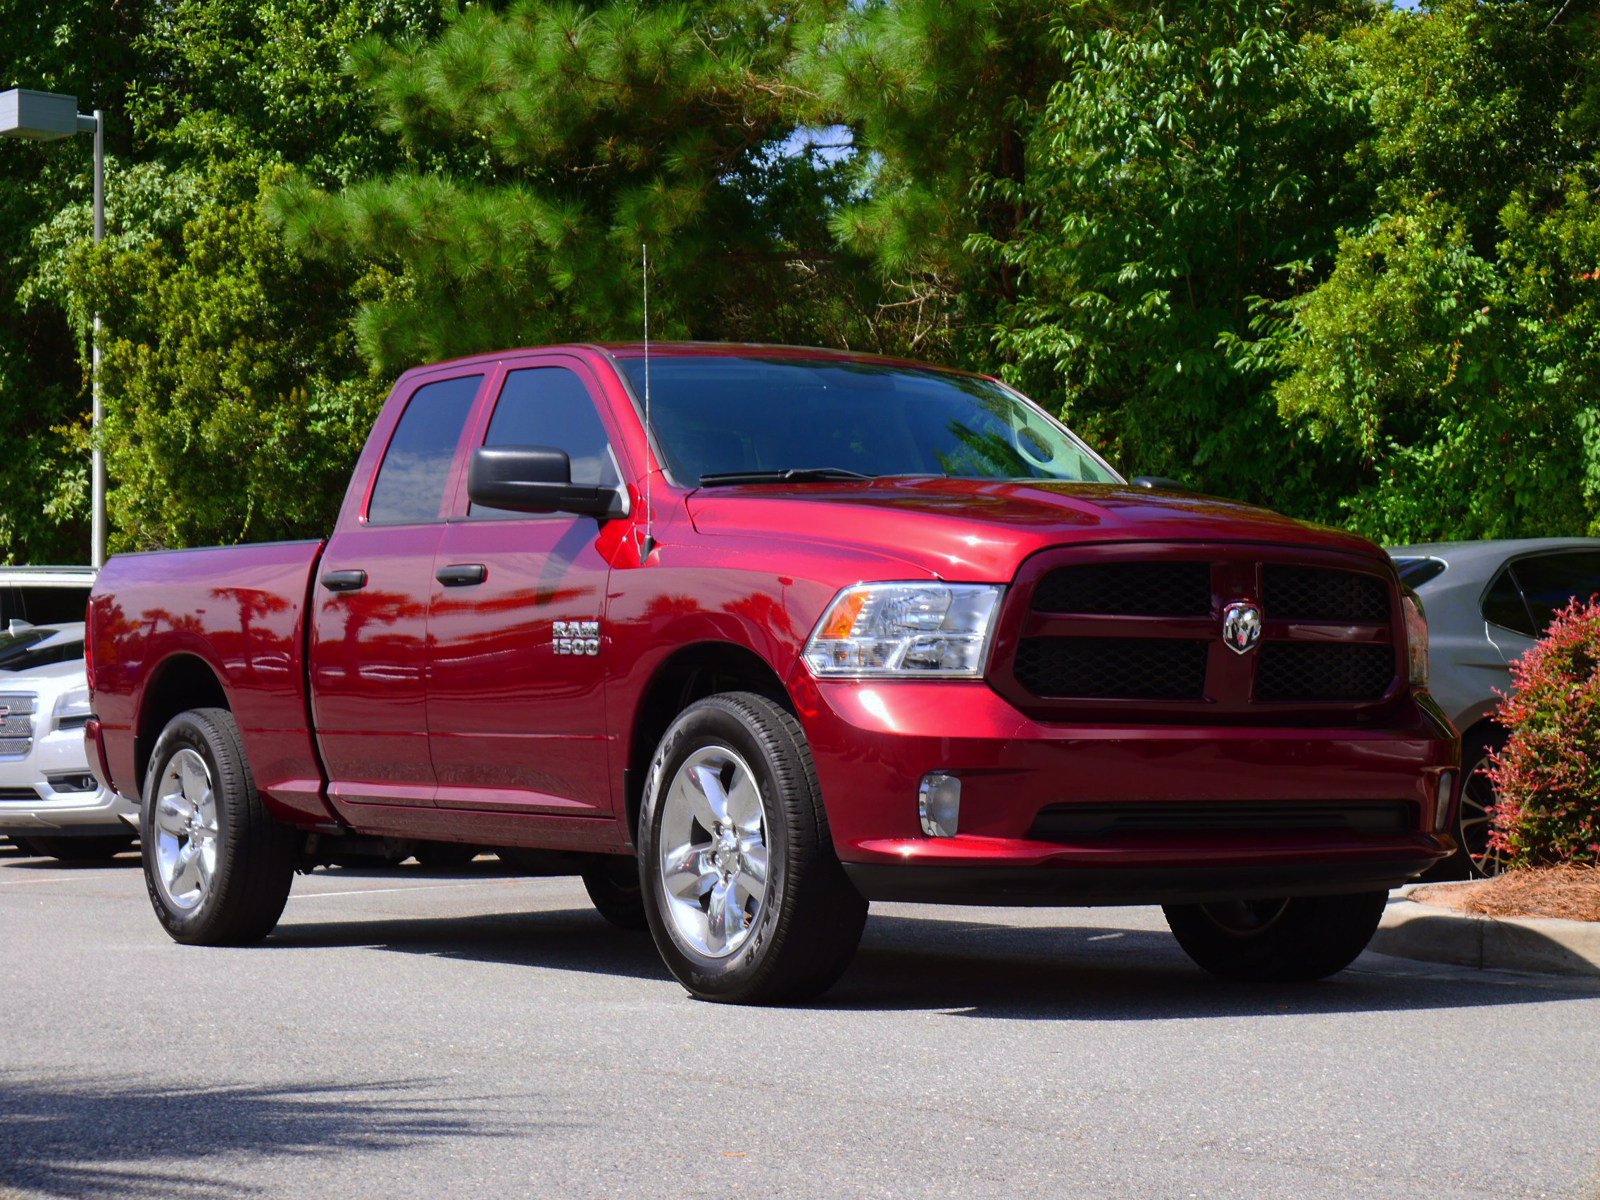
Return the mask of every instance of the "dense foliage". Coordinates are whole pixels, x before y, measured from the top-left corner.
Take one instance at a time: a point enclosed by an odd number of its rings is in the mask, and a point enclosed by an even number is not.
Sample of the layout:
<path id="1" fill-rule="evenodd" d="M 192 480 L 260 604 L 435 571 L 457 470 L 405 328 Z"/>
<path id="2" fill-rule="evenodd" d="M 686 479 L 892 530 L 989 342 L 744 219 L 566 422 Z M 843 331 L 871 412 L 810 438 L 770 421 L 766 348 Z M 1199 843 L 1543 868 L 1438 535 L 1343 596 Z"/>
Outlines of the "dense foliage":
<path id="1" fill-rule="evenodd" d="M 65 0 L 0 0 L 10 39 L 0 84 L 71 91 L 111 112 L 110 240 L 97 254 L 87 246 L 88 141 L 0 145 L 0 441 L 13 501 L 0 509 L 0 559 L 82 558 L 86 545 L 86 334 L 93 311 L 102 312 L 114 549 L 320 532 L 388 377 L 415 361 L 512 344 L 638 334 L 641 242 L 652 246 L 652 314 L 658 335 L 826 343 L 910 354 L 1004 374 L 1084 430 L 1128 473 L 1158 473 L 1391 540 L 1600 532 L 1600 29 L 1594 7 L 1553 0 L 1440 0 L 1415 12 L 1357 0 L 722 0 L 692 5 L 641 0 L 165 0 L 99 8 Z"/>
<path id="2" fill-rule="evenodd" d="M 1502 704 L 1498 718 L 1509 734 L 1504 748 L 1496 754 L 1488 772 L 1499 792 L 1491 840 L 1513 866 L 1542 865 L 1565 862 L 1600 863 L 1600 599 L 1585 603 L 1576 601 L 1556 616 L 1542 641 L 1512 666 L 1514 691 Z"/>

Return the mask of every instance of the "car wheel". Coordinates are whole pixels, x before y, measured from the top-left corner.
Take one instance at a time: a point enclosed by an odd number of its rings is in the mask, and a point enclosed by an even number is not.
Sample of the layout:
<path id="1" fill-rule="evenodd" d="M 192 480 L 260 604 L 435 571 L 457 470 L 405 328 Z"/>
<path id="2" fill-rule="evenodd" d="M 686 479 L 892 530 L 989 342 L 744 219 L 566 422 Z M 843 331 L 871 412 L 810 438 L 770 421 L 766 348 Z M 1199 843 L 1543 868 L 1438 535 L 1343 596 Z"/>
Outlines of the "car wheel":
<path id="1" fill-rule="evenodd" d="M 1383 914 L 1388 899 L 1386 891 L 1359 894 L 1224 902 L 1211 904 L 1163 906 L 1166 918 L 1181 947 L 1198 966 L 1225 979 L 1250 981 L 1306 981 L 1325 977 L 1346 968 L 1368 944 Z"/>
<path id="2" fill-rule="evenodd" d="M 124 836 L 114 835 L 79 837 L 36 837 L 29 839 L 29 847 L 35 855 L 52 858 L 71 863 L 105 862 L 131 847 L 134 841 L 133 835 Z"/>
<path id="3" fill-rule="evenodd" d="M 735 1003 L 767 1003 L 807 998 L 824 992 L 845 971 L 858 945 L 868 908 L 835 857 L 810 750 L 796 718 L 771 700 L 753 693 L 725 693 L 701 700 L 685 710 L 662 737 L 647 778 L 638 827 L 644 909 L 659 950 L 673 974 L 696 998 Z"/>
<path id="4" fill-rule="evenodd" d="M 1488 878 L 1502 873 L 1507 866 L 1502 852 L 1489 844 L 1493 824 L 1491 810 L 1498 802 L 1496 788 L 1486 773 L 1492 753 L 1503 745 L 1503 736 L 1497 732 L 1473 734 L 1463 741 L 1463 781 L 1456 825 L 1457 852 L 1449 861 L 1453 878 Z"/>
<path id="5" fill-rule="evenodd" d="M 583 871 L 581 877 L 587 892 L 596 909 L 605 920 L 620 928 L 639 932 L 649 928 L 644 902 L 637 860 L 631 857 L 605 856 Z"/>
<path id="6" fill-rule="evenodd" d="M 156 744 L 146 776 L 140 828 L 147 890 L 159 921 L 177 942 L 200 945 L 245 945 L 261 940 L 275 927 L 287 900 L 295 867 L 296 841 L 293 832 L 270 818 L 257 792 L 233 716 L 225 709 L 207 708 L 180 713 L 167 724 Z"/>

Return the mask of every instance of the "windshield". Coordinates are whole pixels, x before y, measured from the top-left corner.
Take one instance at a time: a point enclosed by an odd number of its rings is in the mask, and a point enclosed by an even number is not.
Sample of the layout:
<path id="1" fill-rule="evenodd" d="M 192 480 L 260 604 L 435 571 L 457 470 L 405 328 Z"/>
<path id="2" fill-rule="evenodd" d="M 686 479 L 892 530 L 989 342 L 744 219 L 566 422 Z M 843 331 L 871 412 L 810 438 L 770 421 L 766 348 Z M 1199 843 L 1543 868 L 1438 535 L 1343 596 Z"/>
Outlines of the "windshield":
<path id="1" fill-rule="evenodd" d="M 82 659 L 84 655 L 82 632 L 41 628 L 20 630 L 14 633 L 0 632 L 0 671 L 15 672 Z"/>
<path id="2" fill-rule="evenodd" d="M 753 482 L 768 478 L 814 479 L 906 475 L 1005 480 L 1119 481 L 1078 439 L 1032 404 L 991 381 L 931 370 L 875 363 L 708 355 L 657 357 L 650 362 L 651 423 L 671 476 L 683 484 Z M 631 357 L 618 363 L 641 400 L 645 390 L 644 359 Z"/>

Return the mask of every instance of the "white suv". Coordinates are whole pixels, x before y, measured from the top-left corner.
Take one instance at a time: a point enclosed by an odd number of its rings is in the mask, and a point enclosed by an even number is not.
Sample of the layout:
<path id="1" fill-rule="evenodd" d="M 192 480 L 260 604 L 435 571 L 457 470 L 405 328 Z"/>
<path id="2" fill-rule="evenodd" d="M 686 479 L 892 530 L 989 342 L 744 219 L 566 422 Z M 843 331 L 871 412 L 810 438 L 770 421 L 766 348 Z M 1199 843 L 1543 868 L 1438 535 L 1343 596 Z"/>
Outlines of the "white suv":
<path id="1" fill-rule="evenodd" d="M 91 714 L 83 648 L 84 626 L 81 622 L 35 626 L 13 620 L 0 635 L 0 833 L 26 852 L 63 859 L 98 859 L 112 856 L 133 842 L 132 826 L 125 818 L 136 815 L 136 806 L 98 783 L 89 767 L 83 729 Z"/>

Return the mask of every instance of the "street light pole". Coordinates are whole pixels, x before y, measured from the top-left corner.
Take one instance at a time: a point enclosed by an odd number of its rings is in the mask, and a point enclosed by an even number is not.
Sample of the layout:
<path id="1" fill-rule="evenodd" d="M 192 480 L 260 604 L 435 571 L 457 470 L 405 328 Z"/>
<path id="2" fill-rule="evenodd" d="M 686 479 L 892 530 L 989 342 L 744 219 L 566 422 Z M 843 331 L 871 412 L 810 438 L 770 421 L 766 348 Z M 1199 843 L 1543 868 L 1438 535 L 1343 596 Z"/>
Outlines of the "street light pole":
<path id="1" fill-rule="evenodd" d="M 91 349 L 91 382 L 92 402 L 91 425 L 91 565 L 97 569 L 104 564 L 106 539 L 105 463 L 101 440 L 103 409 L 101 386 L 101 319 L 97 310 L 93 318 Z M 97 108 L 89 118 L 79 117 L 79 129 L 83 129 L 86 120 L 93 123 L 93 237 L 96 247 L 103 241 L 105 232 L 104 193 L 104 113 Z"/>
<path id="2" fill-rule="evenodd" d="M 78 113 L 78 97 L 20 89 L 0 92 L 0 136 L 50 142 L 82 133 L 93 133 L 93 238 L 96 246 L 104 239 L 104 114 L 98 108 L 89 115 Z M 91 346 L 91 385 L 92 403 L 91 426 L 91 563 L 97 568 L 104 564 L 106 535 L 106 480 L 101 438 L 103 411 L 101 386 L 100 315 L 94 313 Z"/>

